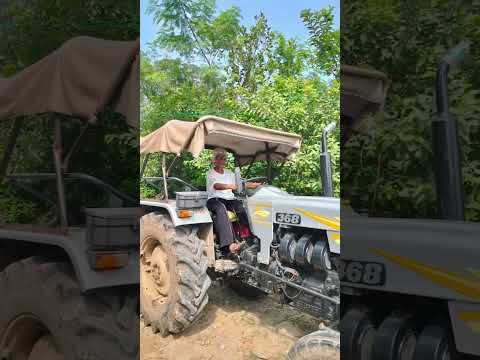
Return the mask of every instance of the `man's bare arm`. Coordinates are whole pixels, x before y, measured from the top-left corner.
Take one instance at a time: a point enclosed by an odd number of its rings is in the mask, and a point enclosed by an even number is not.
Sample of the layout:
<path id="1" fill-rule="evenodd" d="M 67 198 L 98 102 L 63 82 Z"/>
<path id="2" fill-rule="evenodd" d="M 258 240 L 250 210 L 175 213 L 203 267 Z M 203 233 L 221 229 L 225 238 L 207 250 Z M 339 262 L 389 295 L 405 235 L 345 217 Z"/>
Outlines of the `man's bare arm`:
<path id="1" fill-rule="evenodd" d="M 214 189 L 217 190 L 236 190 L 237 188 L 238 187 L 234 184 L 229 184 L 215 183 L 213 186 Z"/>

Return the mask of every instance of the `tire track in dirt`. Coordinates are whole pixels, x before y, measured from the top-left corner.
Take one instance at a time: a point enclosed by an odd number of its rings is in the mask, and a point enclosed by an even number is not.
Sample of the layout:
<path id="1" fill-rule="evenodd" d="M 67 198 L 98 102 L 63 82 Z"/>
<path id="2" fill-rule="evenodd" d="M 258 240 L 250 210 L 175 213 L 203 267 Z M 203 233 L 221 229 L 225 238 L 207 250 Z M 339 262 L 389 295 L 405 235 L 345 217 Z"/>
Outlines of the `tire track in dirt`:
<path id="1" fill-rule="evenodd" d="M 181 335 L 163 337 L 158 334 L 153 334 L 150 327 L 145 327 L 142 321 L 140 332 L 141 339 L 141 360 L 266 360 L 284 360 L 289 349 L 299 338 L 318 329 L 318 321 L 288 306 L 279 304 L 276 297 L 264 297 L 256 300 L 246 299 L 239 296 L 229 288 L 218 283 L 214 283 L 209 291 L 210 301 L 200 317 L 191 328 Z"/>

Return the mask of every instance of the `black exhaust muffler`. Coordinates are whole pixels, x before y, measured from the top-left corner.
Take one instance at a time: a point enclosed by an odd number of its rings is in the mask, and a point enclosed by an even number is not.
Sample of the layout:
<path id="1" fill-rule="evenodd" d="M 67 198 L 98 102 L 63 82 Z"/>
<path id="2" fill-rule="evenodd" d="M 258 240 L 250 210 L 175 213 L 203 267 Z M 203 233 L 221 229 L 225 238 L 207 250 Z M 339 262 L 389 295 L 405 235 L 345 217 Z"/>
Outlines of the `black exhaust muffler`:
<path id="1" fill-rule="evenodd" d="M 454 115 L 450 113 L 449 109 L 448 86 L 448 74 L 450 69 L 464 62 L 469 50 L 469 42 L 462 42 L 450 50 L 440 63 L 437 70 L 436 93 L 436 100 L 437 114 L 435 118 L 432 122 L 432 134 L 434 157 L 435 176 L 438 205 L 438 214 L 441 219 L 456 220 L 465 220 L 465 211 L 463 181 L 461 169 L 461 159 L 458 135 L 457 121 Z"/>

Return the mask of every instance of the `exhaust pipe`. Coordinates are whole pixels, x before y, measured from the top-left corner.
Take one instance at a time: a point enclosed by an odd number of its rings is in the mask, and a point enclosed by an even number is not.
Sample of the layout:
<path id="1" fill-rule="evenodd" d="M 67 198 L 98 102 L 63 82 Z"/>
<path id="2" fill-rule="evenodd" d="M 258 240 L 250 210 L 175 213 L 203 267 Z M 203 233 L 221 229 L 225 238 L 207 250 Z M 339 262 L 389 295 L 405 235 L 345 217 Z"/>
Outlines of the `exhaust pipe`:
<path id="1" fill-rule="evenodd" d="M 448 86 L 448 74 L 450 69 L 464 62 L 469 50 L 469 42 L 462 42 L 450 50 L 441 61 L 437 69 L 436 90 L 436 104 L 437 114 L 432 123 L 432 133 L 436 189 L 438 205 L 438 214 L 441 219 L 454 220 L 465 220 L 463 180 L 461 170 L 461 160 L 458 136 L 457 121 L 454 115 L 450 113 L 449 109 Z"/>
<path id="2" fill-rule="evenodd" d="M 331 131 L 335 129 L 336 125 L 333 121 L 325 127 L 322 133 L 322 137 L 320 157 L 321 178 L 322 184 L 323 193 L 325 197 L 333 197 L 333 185 L 331 165 L 331 160 L 330 155 L 328 152 L 328 146 L 327 139 L 328 135 Z"/>

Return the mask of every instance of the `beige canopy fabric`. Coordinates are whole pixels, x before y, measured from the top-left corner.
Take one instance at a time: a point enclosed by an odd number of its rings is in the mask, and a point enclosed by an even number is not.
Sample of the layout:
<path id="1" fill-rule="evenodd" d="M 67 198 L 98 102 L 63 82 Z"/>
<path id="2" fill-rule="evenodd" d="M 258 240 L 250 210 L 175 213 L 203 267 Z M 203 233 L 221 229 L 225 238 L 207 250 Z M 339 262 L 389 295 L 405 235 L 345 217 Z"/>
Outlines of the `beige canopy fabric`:
<path id="1" fill-rule="evenodd" d="M 254 159 L 255 161 L 266 160 L 266 143 L 272 152 L 271 159 L 284 161 L 291 158 L 299 150 L 302 138 L 298 135 L 254 126 L 214 116 L 205 116 L 194 122 L 171 120 L 163 126 L 140 140 L 140 152 L 144 154 L 158 152 L 180 154 L 185 151 L 192 153 L 196 158 L 204 148 L 222 147 L 238 155 L 241 164 L 248 163 Z"/>
<path id="2" fill-rule="evenodd" d="M 341 112 L 342 116 L 346 116 L 354 120 L 358 120 L 367 114 L 381 110 L 383 106 L 390 82 L 384 73 L 379 72 L 346 65 L 341 65 L 341 76 L 340 80 L 341 86 Z"/>
<path id="3" fill-rule="evenodd" d="M 94 122 L 98 113 L 107 105 L 113 106 L 114 110 L 125 115 L 129 124 L 138 128 L 139 66 L 139 41 L 110 41 L 87 37 L 78 37 L 70 40 L 50 55 L 10 78 L 0 80 L 0 121 L 21 116 L 54 112 Z"/>

